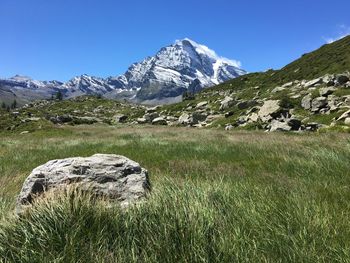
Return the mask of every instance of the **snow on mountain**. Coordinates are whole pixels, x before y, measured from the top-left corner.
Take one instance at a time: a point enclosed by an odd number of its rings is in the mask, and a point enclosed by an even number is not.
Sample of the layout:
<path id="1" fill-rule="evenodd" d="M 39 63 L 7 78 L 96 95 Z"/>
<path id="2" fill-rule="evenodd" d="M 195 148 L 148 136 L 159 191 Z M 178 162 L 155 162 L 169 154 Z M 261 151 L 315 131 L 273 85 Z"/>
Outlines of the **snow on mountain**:
<path id="1" fill-rule="evenodd" d="M 240 68 L 240 62 L 218 56 L 214 51 L 187 38 L 182 40 L 178 40 L 172 45 L 162 48 L 155 56 L 146 58 L 142 62 L 133 64 L 124 75 L 118 77 L 119 81 L 124 83 L 124 87 L 131 88 L 140 88 L 135 97 L 136 101 L 152 100 L 157 99 L 161 100 L 168 97 L 176 97 L 180 95 L 190 87 L 192 82 L 196 80 L 197 86 L 201 86 L 201 88 L 209 87 L 239 76 L 247 73 Z"/>
<path id="2" fill-rule="evenodd" d="M 197 92 L 204 88 L 218 84 L 247 73 L 239 67 L 241 66 L 239 62 L 218 56 L 214 51 L 203 45 L 197 43 L 187 38 L 175 41 L 172 45 L 160 49 L 155 56 L 145 58 L 142 62 L 132 64 L 124 74 L 119 76 L 111 77 L 105 79 L 91 76 L 85 74 L 74 78 L 65 83 L 54 81 L 42 81 L 34 80 L 28 77 L 17 75 L 8 79 L 0 79 L 0 87 L 5 86 L 9 88 L 19 96 L 31 95 L 27 99 L 40 97 L 47 98 L 60 91 L 67 97 L 74 97 L 83 95 L 100 94 L 109 98 L 124 99 L 136 102 L 160 102 L 165 101 L 170 102 L 174 102 L 180 98 L 184 91 Z"/>

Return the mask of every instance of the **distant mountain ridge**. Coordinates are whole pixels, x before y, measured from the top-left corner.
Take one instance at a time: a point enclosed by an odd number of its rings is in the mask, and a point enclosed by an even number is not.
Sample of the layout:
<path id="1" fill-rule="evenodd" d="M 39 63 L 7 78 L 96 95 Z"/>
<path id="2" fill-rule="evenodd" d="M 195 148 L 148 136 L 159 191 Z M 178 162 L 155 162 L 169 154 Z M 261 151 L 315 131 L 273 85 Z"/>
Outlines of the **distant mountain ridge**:
<path id="1" fill-rule="evenodd" d="M 129 101 L 140 103 L 169 103 L 179 101 L 184 91 L 197 92 L 207 87 L 213 86 L 242 75 L 246 73 L 240 66 L 238 62 L 218 56 L 214 51 L 187 38 L 182 40 L 178 40 L 173 44 L 163 48 L 154 56 L 145 58 L 142 62 L 132 64 L 124 74 L 119 76 L 106 78 L 106 79 L 85 75 L 77 76 L 65 83 L 57 81 L 40 81 L 18 75 L 8 79 L 0 79 L 0 96 L 2 91 L 11 91 L 19 102 L 23 103 L 37 99 L 48 99 L 59 91 L 63 93 L 64 97 L 69 98 L 84 95 L 88 95 L 99 94 L 107 98 L 118 99 L 125 99 Z"/>

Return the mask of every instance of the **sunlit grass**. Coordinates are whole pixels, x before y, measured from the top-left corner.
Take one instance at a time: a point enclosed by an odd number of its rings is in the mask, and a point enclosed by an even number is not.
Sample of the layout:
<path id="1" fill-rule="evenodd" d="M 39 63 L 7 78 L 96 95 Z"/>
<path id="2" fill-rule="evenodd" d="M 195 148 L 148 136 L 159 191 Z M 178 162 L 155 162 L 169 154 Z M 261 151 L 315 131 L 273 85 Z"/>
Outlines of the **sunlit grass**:
<path id="1" fill-rule="evenodd" d="M 350 228 L 349 223 L 350 209 L 350 136 L 345 134 L 268 134 L 261 132 L 233 132 L 180 128 L 118 128 L 106 126 L 83 126 L 69 128 L 61 133 L 36 133 L 19 136 L 3 134 L 0 144 L 0 219 L 0 254 L 4 261 L 13 262 L 330 262 L 346 262 L 350 256 Z M 104 205 L 102 201 L 92 202 L 86 195 L 73 198 L 69 195 L 43 201 L 34 208 L 31 214 L 21 220 L 13 217 L 15 199 L 25 178 L 33 168 L 52 159 L 76 156 L 89 156 L 95 153 L 115 153 L 124 155 L 138 162 L 150 172 L 153 191 L 147 202 L 124 211 Z"/>

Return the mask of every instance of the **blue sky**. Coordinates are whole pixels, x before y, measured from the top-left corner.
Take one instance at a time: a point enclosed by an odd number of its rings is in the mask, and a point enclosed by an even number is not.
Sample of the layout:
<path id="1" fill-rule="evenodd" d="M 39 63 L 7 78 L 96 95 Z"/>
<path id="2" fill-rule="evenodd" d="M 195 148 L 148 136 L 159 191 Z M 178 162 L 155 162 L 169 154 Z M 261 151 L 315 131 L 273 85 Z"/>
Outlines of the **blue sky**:
<path id="1" fill-rule="evenodd" d="M 287 0 L 283 1 L 279 0 L 262 1 L 258 0 L 179 0 L 175 1 L 157 0 L 130 0 L 126 1 L 94 0 L 0 0 L 0 77 L 8 77 L 18 74 L 25 75 L 42 80 L 58 79 L 63 81 L 84 73 L 102 77 L 119 75 L 125 71 L 129 65 L 155 53 L 162 47 L 173 43 L 176 39 L 189 38 L 214 50 L 221 56 L 241 61 L 242 67 L 250 72 L 282 67 L 303 54 L 319 47 L 328 41 L 350 33 L 350 0 Z"/>

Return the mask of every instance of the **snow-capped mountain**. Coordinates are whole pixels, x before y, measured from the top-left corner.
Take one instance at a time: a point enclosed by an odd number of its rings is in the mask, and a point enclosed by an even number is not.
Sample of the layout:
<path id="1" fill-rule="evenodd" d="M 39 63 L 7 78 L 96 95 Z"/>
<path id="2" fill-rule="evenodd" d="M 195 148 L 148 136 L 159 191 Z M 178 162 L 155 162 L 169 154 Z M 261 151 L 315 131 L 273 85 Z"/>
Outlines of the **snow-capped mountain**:
<path id="1" fill-rule="evenodd" d="M 183 92 L 188 90 L 192 92 L 197 92 L 204 88 L 212 86 L 247 73 L 240 68 L 240 63 L 236 61 L 227 59 L 219 56 L 212 50 L 187 38 L 182 40 L 178 40 L 172 45 L 162 48 L 155 56 L 149 57 L 138 63 L 135 63 L 129 67 L 125 74 L 104 79 L 87 75 L 82 75 L 74 78 L 65 83 L 57 81 L 39 81 L 18 75 L 9 79 L 0 79 L 0 88 L 5 88 L 9 89 L 17 96 L 25 101 L 41 98 L 45 99 L 50 97 L 60 90 L 67 98 L 90 94 L 100 94 L 108 98 L 125 99 L 135 102 L 147 103 L 164 103 L 175 102 L 181 99 Z"/>
<path id="2" fill-rule="evenodd" d="M 239 62 L 220 57 L 216 53 L 205 46 L 186 38 L 182 40 L 178 40 L 172 45 L 162 48 L 154 57 L 148 57 L 141 62 L 132 65 L 125 74 L 114 79 L 123 87 L 132 88 L 137 90 L 133 99 L 138 101 L 153 100 L 162 100 L 166 98 L 172 98 L 180 96 L 191 86 L 195 86 L 197 90 L 191 90 L 196 92 L 203 88 L 215 85 L 246 73 L 245 71 L 239 68 Z M 192 85 L 195 81 L 196 85 Z"/>

